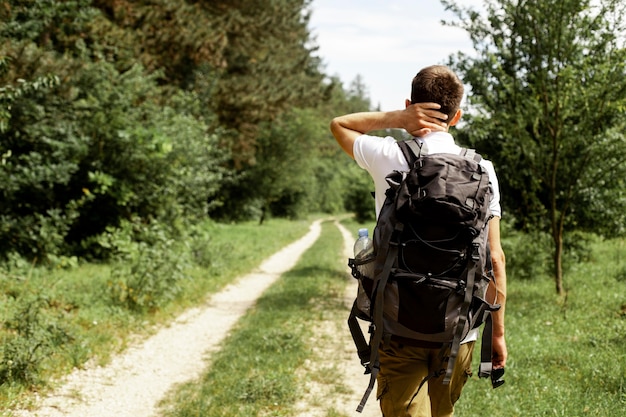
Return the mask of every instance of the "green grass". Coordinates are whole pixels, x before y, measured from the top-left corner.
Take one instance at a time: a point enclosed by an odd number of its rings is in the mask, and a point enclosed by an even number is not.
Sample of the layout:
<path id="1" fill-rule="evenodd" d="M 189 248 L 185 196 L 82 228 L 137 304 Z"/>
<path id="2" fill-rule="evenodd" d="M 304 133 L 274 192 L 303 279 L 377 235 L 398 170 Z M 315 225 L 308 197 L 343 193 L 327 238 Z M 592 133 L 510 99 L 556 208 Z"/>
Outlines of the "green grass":
<path id="1" fill-rule="evenodd" d="M 458 415 L 464 417 L 482 416 L 486 413 L 503 417 L 552 416 L 594 416 L 609 417 L 625 415 L 626 409 L 626 281 L 624 274 L 626 263 L 623 239 L 609 242 L 597 242 L 592 245 L 592 254 L 589 262 L 581 263 L 572 268 L 565 278 L 568 295 L 562 298 L 557 297 L 552 280 L 545 276 L 523 281 L 509 281 L 506 324 L 509 355 L 505 386 L 496 390 L 491 389 L 488 381 L 470 380 L 457 407 Z"/>
<path id="2" fill-rule="evenodd" d="M 170 397 L 164 406 L 166 416 L 188 417 L 193 416 L 214 417 L 245 416 L 293 416 L 293 404 L 303 393 L 303 381 L 298 379 L 297 371 L 312 354 L 308 342 L 313 324 L 327 319 L 329 315 L 343 314 L 344 306 L 339 299 L 345 287 L 345 270 L 338 262 L 342 241 L 337 228 L 332 223 L 324 223 L 321 237 L 306 253 L 293 270 L 284 274 L 258 301 L 257 306 L 241 320 L 228 338 L 224 341 L 222 349 L 212 358 L 212 365 L 200 382 L 187 384 Z"/>
<path id="3" fill-rule="evenodd" d="M 589 242 L 589 258 L 568 267 L 564 282 L 568 292 L 567 297 L 557 297 L 552 280 L 544 274 L 527 275 L 509 271 L 507 310 L 507 337 L 509 356 L 505 386 L 494 391 L 488 382 L 474 377 L 469 381 L 457 406 L 457 417 L 499 416 L 505 417 L 565 416 L 569 417 L 588 416 L 611 417 L 624 415 L 626 408 L 626 246 L 625 240 L 595 241 Z M 346 387 L 336 373 L 331 358 L 316 375 L 302 375 L 303 363 L 313 355 L 309 342 L 313 325 L 325 321 L 345 320 L 347 309 L 339 300 L 345 281 L 345 264 L 341 258 L 341 238 L 335 226 L 325 222 L 321 238 L 305 255 L 294 269 L 283 276 L 259 301 L 256 307 L 238 325 L 212 360 L 212 365 L 200 382 L 184 385 L 167 400 L 164 407 L 164 416 L 292 416 L 295 401 L 306 395 L 305 378 L 336 386 L 328 395 L 340 395 Z M 44 381 L 94 357 L 105 363 L 108 356 L 125 345 L 129 334 L 137 332 L 148 333 L 153 325 L 169 320 L 186 307 L 202 301 L 207 294 L 218 290 L 235 277 L 251 270 L 264 258 L 305 233 L 310 222 L 274 222 L 260 227 L 256 224 L 232 225 L 210 225 L 192 248 L 200 261 L 187 272 L 191 277 L 177 298 L 156 312 L 142 313 L 128 311 L 107 302 L 104 287 L 109 274 L 108 265 L 85 265 L 72 269 L 53 272 L 37 270 L 0 276 L 0 318 L 5 326 L 0 332 L 1 342 L 11 335 L 5 324 L 26 301 L 36 302 L 39 295 L 45 301 L 39 321 L 58 326 L 56 336 L 62 339 L 64 332 L 72 337 L 44 361 L 40 376 Z M 3 385 L 0 389 L 0 405 L 7 406 L 24 401 L 24 387 Z M 515 254 L 519 237 L 504 236 L 510 265 L 523 268 L 525 253 Z M 355 234 L 362 225 L 346 219 L 343 224 Z M 330 409 L 327 417 L 342 415 Z M 363 225 L 372 231 L 374 224 Z"/>
<path id="4" fill-rule="evenodd" d="M 290 221 L 277 219 L 268 221 L 261 225 L 255 222 L 228 225 L 208 223 L 197 233 L 195 238 L 178 246 L 193 251 L 196 262 L 186 264 L 185 274 L 189 277 L 179 282 L 181 287 L 175 298 L 162 304 L 159 309 L 150 311 L 132 311 L 112 302 L 107 290 L 113 266 L 106 264 L 84 264 L 68 269 L 51 270 L 18 264 L 9 270 L 0 270 L 0 368 L 12 368 L 12 380 L 0 385 L 0 413 L 19 403 L 28 403 L 32 390 L 45 391 L 52 379 L 70 371 L 74 367 L 81 367 L 91 358 L 104 365 L 112 355 L 125 347 L 131 335 L 147 335 L 160 324 L 172 319 L 185 308 L 202 302 L 207 295 L 220 289 L 234 278 L 251 270 L 267 257 L 307 232 L 311 221 Z M 23 366 L 15 366 L 18 360 L 23 362 Z"/>

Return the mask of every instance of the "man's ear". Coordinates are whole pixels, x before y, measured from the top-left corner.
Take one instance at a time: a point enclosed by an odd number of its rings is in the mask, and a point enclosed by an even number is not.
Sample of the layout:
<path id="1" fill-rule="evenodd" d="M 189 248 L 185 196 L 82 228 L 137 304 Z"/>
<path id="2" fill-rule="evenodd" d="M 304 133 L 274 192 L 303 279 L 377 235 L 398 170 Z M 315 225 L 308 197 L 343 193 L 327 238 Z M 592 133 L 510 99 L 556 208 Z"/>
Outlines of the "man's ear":
<path id="1" fill-rule="evenodd" d="M 462 111 L 460 108 L 455 114 L 448 124 L 448 126 L 453 126 L 457 124 L 461 118 L 462 116 Z"/>
<path id="2" fill-rule="evenodd" d="M 411 100 L 407 99 L 405 101 L 405 107 L 408 108 L 411 104 Z"/>

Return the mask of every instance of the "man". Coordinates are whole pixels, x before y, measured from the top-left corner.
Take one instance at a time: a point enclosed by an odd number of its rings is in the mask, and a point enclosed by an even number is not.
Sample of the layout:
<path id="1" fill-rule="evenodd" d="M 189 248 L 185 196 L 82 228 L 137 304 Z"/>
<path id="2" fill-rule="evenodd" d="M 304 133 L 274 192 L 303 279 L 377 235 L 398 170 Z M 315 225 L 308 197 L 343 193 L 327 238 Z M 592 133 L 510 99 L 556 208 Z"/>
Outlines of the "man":
<path id="1" fill-rule="evenodd" d="M 377 218 L 385 199 L 385 191 L 388 187 L 385 177 L 394 170 L 409 171 L 409 166 L 394 138 L 370 136 L 365 133 L 388 128 L 402 128 L 425 143 L 429 153 L 459 153 L 460 148 L 448 132 L 448 128 L 457 124 L 461 117 L 460 105 L 463 95 L 463 85 L 456 75 L 446 66 L 431 66 L 420 71 L 412 81 L 411 100 L 406 100 L 405 109 L 396 111 L 355 113 L 337 117 L 331 123 L 331 130 L 342 149 L 372 176 L 375 185 L 376 211 Z M 438 366 L 439 348 L 429 348 L 405 345 L 393 340 L 380 348 L 380 371 L 378 377 L 378 396 L 383 417 L 431 417 L 453 416 L 454 406 L 471 371 L 472 353 L 477 334 L 475 329 L 463 341 L 456 361 L 451 383 L 447 385 L 442 383 L 443 376 L 431 379 L 419 390 L 421 382 Z M 504 320 L 506 289 L 505 256 L 501 246 L 499 225 L 501 212 L 497 179 L 491 162 L 484 160 L 480 163 L 488 172 L 494 193 L 490 208 L 494 217 L 490 220 L 488 238 L 497 288 L 491 287 L 489 291 L 490 298 L 503 306 L 493 315 L 493 355 L 492 362 L 494 369 L 505 368 L 507 356 Z"/>

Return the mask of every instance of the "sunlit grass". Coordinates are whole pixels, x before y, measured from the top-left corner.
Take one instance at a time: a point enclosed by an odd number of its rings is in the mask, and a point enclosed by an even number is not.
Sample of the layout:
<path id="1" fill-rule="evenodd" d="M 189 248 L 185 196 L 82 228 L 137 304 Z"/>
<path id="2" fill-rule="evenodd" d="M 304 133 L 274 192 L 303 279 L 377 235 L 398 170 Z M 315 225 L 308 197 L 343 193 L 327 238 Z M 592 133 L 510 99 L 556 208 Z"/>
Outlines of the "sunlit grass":
<path id="1" fill-rule="evenodd" d="M 524 281 L 510 281 L 506 323 L 509 354 L 505 386 L 494 391 L 486 381 L 470 380 L 457 407 L 459 416 L 468 417 L 483 416 L 487 409 L 490 414 L 505 417 L 550 416 L 612 416 L 624 415 L 626 407 L 626 281 L 622 276 L 626 263 L 623 240 L 593 243 L 591 260 L 572 267 L 564 279 L 568 292 L 567 297 L 557 297 L 552 280 L 546 276 Z"/>

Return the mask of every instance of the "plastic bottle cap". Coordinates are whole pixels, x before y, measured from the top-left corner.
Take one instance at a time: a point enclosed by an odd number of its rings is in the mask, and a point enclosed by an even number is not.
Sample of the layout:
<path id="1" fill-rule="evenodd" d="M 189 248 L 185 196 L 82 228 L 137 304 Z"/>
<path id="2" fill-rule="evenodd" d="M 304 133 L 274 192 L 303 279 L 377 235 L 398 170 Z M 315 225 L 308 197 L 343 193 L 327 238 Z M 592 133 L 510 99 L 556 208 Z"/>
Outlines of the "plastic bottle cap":
<path id="1" fill-rule="evenodd" d="M 366 228 L 362 228 L 358 230 L 358 233 L 359 237 L 368 236 L 368 229 Z"/>

